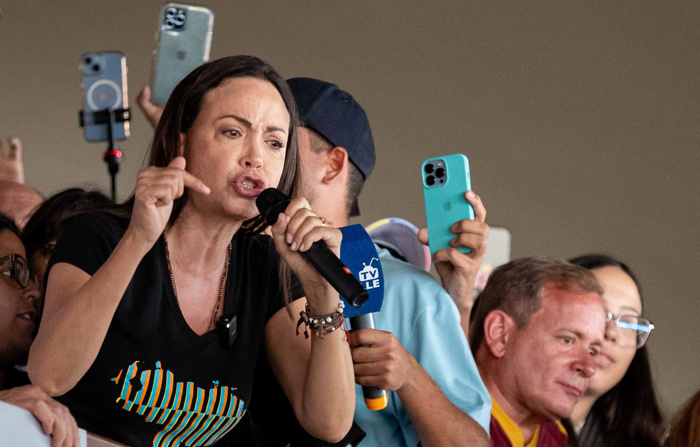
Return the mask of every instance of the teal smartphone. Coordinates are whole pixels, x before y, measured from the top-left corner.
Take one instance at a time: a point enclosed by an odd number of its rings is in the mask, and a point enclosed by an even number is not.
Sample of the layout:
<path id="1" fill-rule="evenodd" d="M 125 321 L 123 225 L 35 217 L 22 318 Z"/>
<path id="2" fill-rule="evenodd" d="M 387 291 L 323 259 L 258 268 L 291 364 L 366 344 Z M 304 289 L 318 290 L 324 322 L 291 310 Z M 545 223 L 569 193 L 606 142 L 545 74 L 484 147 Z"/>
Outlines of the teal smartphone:
<path id="1" fill-rule="evenodd" d="M 450 227 L 456 222 L 465 219 L 474 219 L 474 210 L 464 197 L 466 191 L 471 190 L 471 185 L 469 163 L 467 157 L 461 153 L 428 159 L 424 161 L 421 168 L 427 224 L 429 235 L 429 247 L 432 255 L 439 249 L 450 248 L 450 240 L 456 236 L 450 231 Z M 470 253 L 471 249 L 463 247 L 457 249 L 464 253 Z"/>
<path id="2" fill-rule="evenodd" d="M 209 60 L 214 20 L 214 15 L 212 11 L 204 7 L 175 3 L 169 3 L 161 7 L 156 38 L 158 48 L 154 51 L 152 77 L 152 101 L 159 104 L 165 104 L 177 84 L 193 70 Z"/>

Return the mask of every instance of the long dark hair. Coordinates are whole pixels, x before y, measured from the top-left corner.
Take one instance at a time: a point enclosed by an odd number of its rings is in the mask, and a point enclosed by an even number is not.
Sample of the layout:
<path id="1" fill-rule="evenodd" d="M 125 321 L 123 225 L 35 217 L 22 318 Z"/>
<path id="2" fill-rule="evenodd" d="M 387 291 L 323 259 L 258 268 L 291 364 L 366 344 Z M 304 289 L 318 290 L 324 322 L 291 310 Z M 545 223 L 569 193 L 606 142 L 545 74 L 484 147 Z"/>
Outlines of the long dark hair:
<path id="1" fill-rule="evenodd" d="M 299 160 L 296 131 L 300 123 L 296 103 L 287 82 L 275 70 L 272 66 L 253 56 L 231 56 L 207 63 L 194 70 L 177 85 L 169 98 L 156 128 L 149 150 L 149 166 L 165 167 L 175 158 L 180 155 L 180 134 L 185 133 L 191 128 L 200 111 L 203 99 L 207 92 L 221 85 L 228 79 L 247 77 L 257 78 L 271 83 L 281 95 L 290 118 L 283 171 L 277 189 L 291 197 L 296 197 L 299 190 L 299 180 L 296 174 L 299 170 Z M 262 216 L 258 215 L 242 223 L 241 230 L 249 234 L 260 233 L 268 226 Z M 185 194 L 174 202 L 170 223 L 174 224 L 187 199 L 186 189 Z M 129 201 L 133 204 L 133 198 Z"/>
<path id="2" fill-rule="evenodd" d="M 638 349 L 630 365 L 622 379 L 613 388 L 596 400 L 587 417 L 580 433 L 576 436 L 569 421 L 566 425 L 569 432 L 569 445 L 585 447 L 660 446 L 664 430 L 663 420 L 655 394 L 647 350 L 645 346 Z M 601 254 L 588 254 L 569 261 L 591 270 L 611 266 L 620 268 L 634 281 L 641 297 L 642 293 L 638 279 L 627 265 L 610 256 Z"/>

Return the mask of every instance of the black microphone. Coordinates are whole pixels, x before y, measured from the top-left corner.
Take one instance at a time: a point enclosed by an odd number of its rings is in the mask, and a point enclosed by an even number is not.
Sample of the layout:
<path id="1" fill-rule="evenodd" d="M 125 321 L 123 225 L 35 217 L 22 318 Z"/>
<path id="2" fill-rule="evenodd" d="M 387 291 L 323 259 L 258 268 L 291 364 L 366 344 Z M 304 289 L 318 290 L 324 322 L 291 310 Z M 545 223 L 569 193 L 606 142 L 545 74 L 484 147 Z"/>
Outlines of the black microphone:
<path id="1" fill-rule="evenodd" d="M 376 387 L 362 386 L 362 389 L 365 402 L 368 409 L 375 411 L 381 410 L 387 407 L 388 403 L 388 397 L 386 391 Z M 374 329 L 374 322 L 372 313 L 370 313 L 351 317 L 349 318 L 352 331 L 368 328 Z M 360 345 L 364 347 L 369 345 Z"/>
<path id="2" fill-rule="evenodd" d="M 327 246 L 323 239 L 313 243 L 307 251 L 300 253 L 328 282 L 344 299 L 354 307 L 360 308 L 367 300 L 370 295 L 346 266 Z M 285 194 L 274 188 L 267 188 L 258 195 L 256 203 L 258 209 L 269 225 L 275 224 L 280 213 L 284 211 L 291 201 Z"/>

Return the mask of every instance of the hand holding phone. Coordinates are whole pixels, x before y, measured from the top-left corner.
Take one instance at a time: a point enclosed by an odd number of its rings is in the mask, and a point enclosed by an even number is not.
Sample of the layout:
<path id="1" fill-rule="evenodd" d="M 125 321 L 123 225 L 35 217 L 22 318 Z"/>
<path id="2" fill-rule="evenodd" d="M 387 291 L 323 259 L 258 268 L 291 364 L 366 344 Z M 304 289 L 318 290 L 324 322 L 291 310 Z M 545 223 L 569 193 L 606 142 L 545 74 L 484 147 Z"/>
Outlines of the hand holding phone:
<path id="1" fill-rule="evenodd" d="M 450 241 L 456 236 L 451 230 L 452 225 L 464 219 L 474 219 L 474 210 L 464 197 L 465 192 L 471 190 L 470 171 L 467 157 L 462 154 L 455 154 L 425 160 L 422 165 L 422 176 L 430 252 L 434 255 L 437 250 L 451 248 Z M 471 249 L 464 247 L 458 247 L 458 250 L 464 253 L 470 253 Z"/>
<path id="2" fill-rule="evenodd" d="M 463 330 L 468 334 L 469 316 L 473 303 L 473 289 L 486 250 L 489 231 L 489 227 L 485 222 L 486 210 L 479 196 L 470 190 L 468 162 L 464 156 L 453 157 L 449 156 L 425 161 L 423 165 L 423 177 L 428 224 L 428 228 L 419 230 L 418 238 L 424 244 L 429 242 L 430 250 L 433 254 L 433 264 L 441 280 L 443 286 L 455 302 L 462 317 Z M 463 254 L 458 254 L 446 248 L 455 248 Z M 450 206 L 444 206 L 449 200 Z M 450 169 L 456 165 L 458 169 Z M 462 211 L 454 211 L 458 207 Z M 448 185 L 447 189 L 441 189 Z"/>

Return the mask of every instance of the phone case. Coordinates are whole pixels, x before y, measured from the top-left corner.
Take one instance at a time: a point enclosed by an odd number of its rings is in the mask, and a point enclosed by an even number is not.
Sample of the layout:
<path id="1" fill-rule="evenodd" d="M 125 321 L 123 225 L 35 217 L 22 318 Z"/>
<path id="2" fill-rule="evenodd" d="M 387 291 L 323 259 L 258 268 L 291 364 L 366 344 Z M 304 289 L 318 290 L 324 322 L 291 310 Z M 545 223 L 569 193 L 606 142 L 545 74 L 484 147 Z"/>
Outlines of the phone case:
<path id="1" fill-rule="evenodd" d="M 471 189 L 469 165 L 467 157 L 462 154 L 456 154 L 428 159 L 424 161 L 421 168 L 422 173 L 424 197 L 429 238 L 429 247 L 432 255 L 438 250 L 451 247 L 449 243 L 456 235 L 449 230 L 454 223 L 463 219 L 474 219 L 474 212 L 472 207 L 466 200 L 464 196 L 465 192 Z M 464 253 L 468 253 L 472 250 L 460 246 L 459 250 Z M 444 169 L 444 175 L 439 177 L 440 169 Z"/>
<path id="2" fill-rule="evenodd" d="M 210 51 L 214 19 L 212 11 L 204 7 L 173 3 L 167 3 L 160 11 L 158 26 L 158 31 L 156 35 L 157 48 L 154 52 L 152 78 L 152 101 L 164 105 L 177 84 L 193 70 L 208 60 Z"/>
<path id="3" fill-rule="evenodd" d="M 95 123 L 95 112 L 106 110 L 124 109 L 128 108 L 126 57 L 120 52 L 94 52 L 82 54 L 81 58 L 84 134 L 86 141 L 91 142 L 108 141 L 108 123 Z M 114 140 L 124 140 L 129 134 L 129 122 L 115 122 L 114 127 Z"/>

